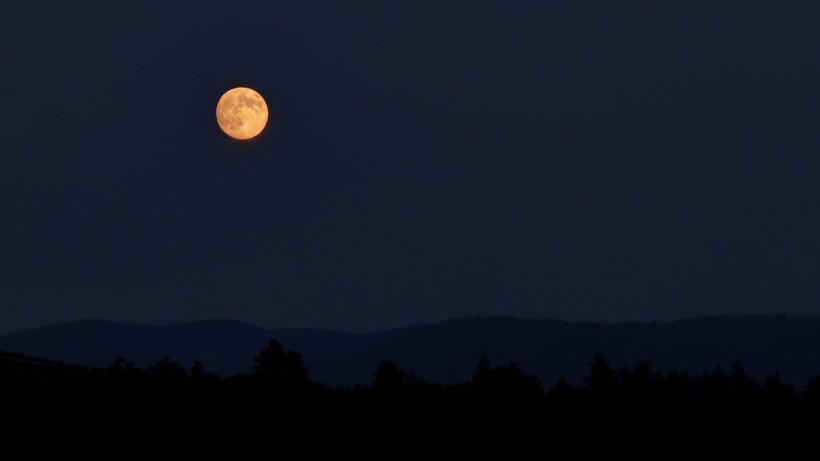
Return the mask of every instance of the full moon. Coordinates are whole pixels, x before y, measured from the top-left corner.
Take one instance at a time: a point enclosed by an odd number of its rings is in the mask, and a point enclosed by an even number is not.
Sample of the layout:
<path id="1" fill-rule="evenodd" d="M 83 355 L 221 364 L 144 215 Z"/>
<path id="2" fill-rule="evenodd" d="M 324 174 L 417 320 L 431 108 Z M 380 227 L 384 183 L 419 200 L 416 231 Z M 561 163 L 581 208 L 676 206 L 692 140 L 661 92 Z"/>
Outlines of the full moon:
<path id="1" fill-rule="evenodd" d="M 223 94 L 219 100 L 216 109 L 216 116 L 219 126 L 228 136 L 240 140 L 246 140 L 256 136 L 265 128 L 268 118 L 268 109 L 266 103 L 260 94 L 253 89 L 242 87 L 236 87 Z"/>

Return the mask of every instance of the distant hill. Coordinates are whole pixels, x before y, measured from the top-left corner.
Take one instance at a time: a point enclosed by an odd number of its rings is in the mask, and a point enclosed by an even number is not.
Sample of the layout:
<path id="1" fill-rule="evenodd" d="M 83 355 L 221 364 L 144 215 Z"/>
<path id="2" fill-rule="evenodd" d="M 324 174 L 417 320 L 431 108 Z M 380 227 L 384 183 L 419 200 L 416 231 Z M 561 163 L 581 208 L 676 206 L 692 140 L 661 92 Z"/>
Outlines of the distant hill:
<path id="1" fill-rule="evenodd" d="M 431 325 L 419 325 L 364 334 L 297 328 L 271 330 L 232 320 L 212 320 L 165 326 L 130 325 L 101 320 L 84 320 L 43 327 L 0 336 L 0 350 L 92 366 L 106 366 L 121 356 L 143 368 L 167 356 L 189 368 L 195 360 L 200 360 L 208 370 L 224 376 L 251 371 L 254 356 L 272 339 L 277 339 L 288 349 L 301 352 L 312 379 L 330 385 L 369 384 L 379 360 L 388 359 L 425 380 L 448 384 L 469 381 L 482 354 L 487 354 L 494 366 L 517 361 L 524 372 L 536 374 L 547 389 L 561 376 L 578 385 L 588 371 L 588 363 L 596 351 L 603 353 L 613 366 L 632 365 L 647 359 L 663 372 L 673 369 L 697 374 L 714 369 L 717 364 L 727 367 L 738 358 L 751 376 L 761 381 L 772 371 L 778 370 L 783 378 L 801 388 L 820 367 L 820 317 L 780 315 L 744 315 L 700 317 L 665 323 L 577 323 L 552 320 L 529 320 L 499 317 L 458 318 Z"/>

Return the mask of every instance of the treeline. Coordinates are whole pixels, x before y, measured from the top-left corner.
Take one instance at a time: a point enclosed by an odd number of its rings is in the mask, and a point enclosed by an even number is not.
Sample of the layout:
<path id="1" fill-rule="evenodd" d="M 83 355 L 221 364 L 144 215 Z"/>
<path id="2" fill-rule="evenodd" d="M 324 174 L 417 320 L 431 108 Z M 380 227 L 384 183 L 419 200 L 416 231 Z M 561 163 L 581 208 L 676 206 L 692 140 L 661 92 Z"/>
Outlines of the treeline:
<path id="1" fill-rule="evenodd" d="M 761 383 L 749 377 L 739 361 L 696 376 L 677 370 L 661 372 L 647 362 L 614 368 L 600 352 L 591 358 L 584 383 L 572 384 L 563 378 L 548 387 L 513 363 L 494 365 L 488 356 L 479 357 L 471 380 L 451 386 L 428 381 L 386 359 L 375 365 L 371 383 L 349 387 L 331 387 L 312 381 L 300 354 L 273 340 L 256 356 L 252 372 L 224 378 L 210 372 L 198 361 L 188 370 L 168 357 L 142 369 L 122 358 L 100 369 L 7 353 L 0 354 L 1 411 L 9 428 L 4 433 L 7 450 L 25 449 L 34 458 L 63 458 L 69 455 L 102 456 L 119 459 L 160 454 L 210 458 L 263 457 L 285 459 L 311 459 L 315 456 L 333 456 L 338 459 L 411 459 L 447 456 L 456 459 L 560 459 L 607 455 L 647 459 L 674 459 L 704 455 L 704 450 L 726 450 L 732 457 L 770 455 L 780 458 L 813 447 L 820 433 L 820 375 L 815 375 L 802 390 L 782 380 L 775 370 Z"/>

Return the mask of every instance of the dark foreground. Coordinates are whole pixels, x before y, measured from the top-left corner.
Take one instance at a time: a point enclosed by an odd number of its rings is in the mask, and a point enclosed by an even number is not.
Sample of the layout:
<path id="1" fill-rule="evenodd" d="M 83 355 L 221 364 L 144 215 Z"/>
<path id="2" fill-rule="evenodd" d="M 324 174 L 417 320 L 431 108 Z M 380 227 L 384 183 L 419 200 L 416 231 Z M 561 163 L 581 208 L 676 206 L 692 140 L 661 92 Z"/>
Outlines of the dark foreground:
<path id="1" fill-rule="evenodd" d="M 814 452 L 820 431 L 820 378 L 813 378 L 804 390 L 783 383 L 775 372 L 762 384 L 748 378 L 739 362 L 697 377 L 673 371 L 661 374 L 646 363 L 615 370 L 598 354 L 589 363 L 589 374 L 583 385 L 573 386 L 562 380 L 546 388 L 513 363 L 494 367 L 482 357 L 470 382 L 447 387 L 414 378 L 387 360 L 376 366 L 371 385 L 352 388 L 332 388 L 311 381 L 299 355 L 273 343 L 259 355 L 254 373 L 221 379 L 197 365 L 190 371 L 167 359 L 143 371 L 122 360 L 100 370 L 10 354 L 0 356 L 0 380 L 3 392 L 0 408 L 5 428 L 1 440 L 5 459 L 65 459 L 83 457 L 114 459 L 176 458 L 193 459 L 377 459 L 381 460 L 452 459 L 582 459 L 601 457 L 658 460 L 750 456 L 783 459 Z"/>

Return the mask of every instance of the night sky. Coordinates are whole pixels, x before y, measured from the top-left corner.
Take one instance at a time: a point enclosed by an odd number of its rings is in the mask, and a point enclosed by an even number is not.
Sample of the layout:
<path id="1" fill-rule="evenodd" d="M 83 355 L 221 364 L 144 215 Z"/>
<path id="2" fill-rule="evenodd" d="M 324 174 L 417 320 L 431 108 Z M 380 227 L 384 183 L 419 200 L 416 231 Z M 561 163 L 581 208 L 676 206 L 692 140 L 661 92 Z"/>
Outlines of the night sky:
<path id="1" fill-rule="evenodd" d="M 298 326 L 361 332 L 476 314 L 586 321 L 664 321 L 697 315 L 755 313 L 820 314 L 820 8 L 818 1 L 440 1 L 354 1 L 46 2 L 34 0 L 8 3 L 0 16 L 0 82 L 3 94 L 0 116 L 0 333 L 82 318 L 160 324 L 228 317 L 272 328 Z M 218 97 L 234 86 L 253 87 L 265 97 L 273 115 L 262 135 L 244 143 L 225 136 L 215 121 Z"/>

